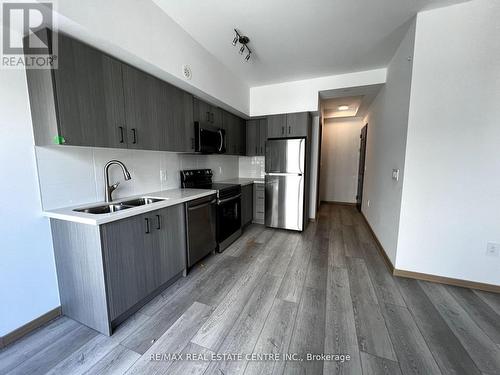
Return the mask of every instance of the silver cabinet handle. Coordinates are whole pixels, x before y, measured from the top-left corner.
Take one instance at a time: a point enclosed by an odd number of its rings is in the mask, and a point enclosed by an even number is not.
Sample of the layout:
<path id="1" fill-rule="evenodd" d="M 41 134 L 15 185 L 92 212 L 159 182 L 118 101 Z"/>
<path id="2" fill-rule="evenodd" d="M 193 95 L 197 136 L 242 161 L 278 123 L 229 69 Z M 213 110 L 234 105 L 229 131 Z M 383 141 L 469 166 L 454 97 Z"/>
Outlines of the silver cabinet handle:
<path id="1" fill-rule="evenodd" d="M 156 215 L 157 219 L 157 229 L 160 230 L 161 228 L 161 216 L 158 214 Z"/>
<path id="2" fill-rule="evenodd" d="M 133 136 L 133 142 L 131 143 L 136 144 L 137 144 L 137 130 L 134 128 L 130 129 L 132 130 Z"/>
<path id="3" fill-rule="evenodd" d="M 146 224 L 146 229 L 145 233 L 148 234 L 150 233 L 150 222 L 149 218 L 145 218 Z"/>

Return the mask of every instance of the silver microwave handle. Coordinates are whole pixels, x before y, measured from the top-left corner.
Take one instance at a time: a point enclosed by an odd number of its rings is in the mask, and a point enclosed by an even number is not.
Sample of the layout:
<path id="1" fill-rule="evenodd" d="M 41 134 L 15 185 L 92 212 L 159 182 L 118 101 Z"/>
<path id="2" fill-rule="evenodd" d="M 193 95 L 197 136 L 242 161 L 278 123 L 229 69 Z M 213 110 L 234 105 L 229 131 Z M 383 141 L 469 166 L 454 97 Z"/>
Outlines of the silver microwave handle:
<path id="1" fill-rule="evenodd" d="M 224 143 L 224 139 L 223 134 L 221 129 L 219 129 L 218 132 L 220 136 L 220 145 L 218 151 L 221 152 L 222 152 L 222 150 Z"/>

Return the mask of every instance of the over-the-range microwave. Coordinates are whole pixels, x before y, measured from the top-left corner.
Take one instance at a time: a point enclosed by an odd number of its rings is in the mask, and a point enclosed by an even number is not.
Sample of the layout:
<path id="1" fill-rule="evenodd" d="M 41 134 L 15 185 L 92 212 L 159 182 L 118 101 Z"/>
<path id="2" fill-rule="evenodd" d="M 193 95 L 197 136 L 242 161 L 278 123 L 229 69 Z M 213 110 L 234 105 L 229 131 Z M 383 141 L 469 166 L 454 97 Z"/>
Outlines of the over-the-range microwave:
<path id="1" fill-rule="evenodd" d="M 195 122 L 195 151 L 198 152 L 210 154 L 216 153 L 217 154 L 221 154 L 226 152 L 226 145 L 225 130 L 220 128 L 215 127 L 212 125 L 201 122 Z"/>

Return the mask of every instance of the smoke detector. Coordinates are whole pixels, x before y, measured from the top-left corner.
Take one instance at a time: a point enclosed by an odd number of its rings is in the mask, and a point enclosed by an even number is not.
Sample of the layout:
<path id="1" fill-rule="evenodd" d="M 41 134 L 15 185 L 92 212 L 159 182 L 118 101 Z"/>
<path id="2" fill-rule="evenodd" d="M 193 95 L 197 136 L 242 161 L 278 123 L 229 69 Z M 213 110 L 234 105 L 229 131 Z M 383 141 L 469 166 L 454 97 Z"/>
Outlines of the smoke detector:
<path id="1" fill-rule="evenodd" d="M 187 65 L 183 65 L 182 68 L 182 72 L 183 76 L 186 80 L 190 80 L 192 77 L 192 73 L 191 68 Z"/>

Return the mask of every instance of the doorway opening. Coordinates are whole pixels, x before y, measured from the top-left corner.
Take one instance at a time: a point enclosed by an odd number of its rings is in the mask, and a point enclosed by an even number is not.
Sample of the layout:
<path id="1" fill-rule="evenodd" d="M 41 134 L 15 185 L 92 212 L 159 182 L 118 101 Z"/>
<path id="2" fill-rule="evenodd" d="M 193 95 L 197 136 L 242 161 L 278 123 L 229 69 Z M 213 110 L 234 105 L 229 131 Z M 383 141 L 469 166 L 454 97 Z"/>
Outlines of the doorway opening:
<path id="1" fill-rule="evenodd" d="M 378 93 L 382 85 L 366 86 L 332 90 L 320 92 L 320 102 L 319 161 L 318 203 L 331 203 L 349 205 L 361 210 L 362 205 L 365 170 L 367 137 L 367 126 L 365 117 L 372 102 Z"/>

